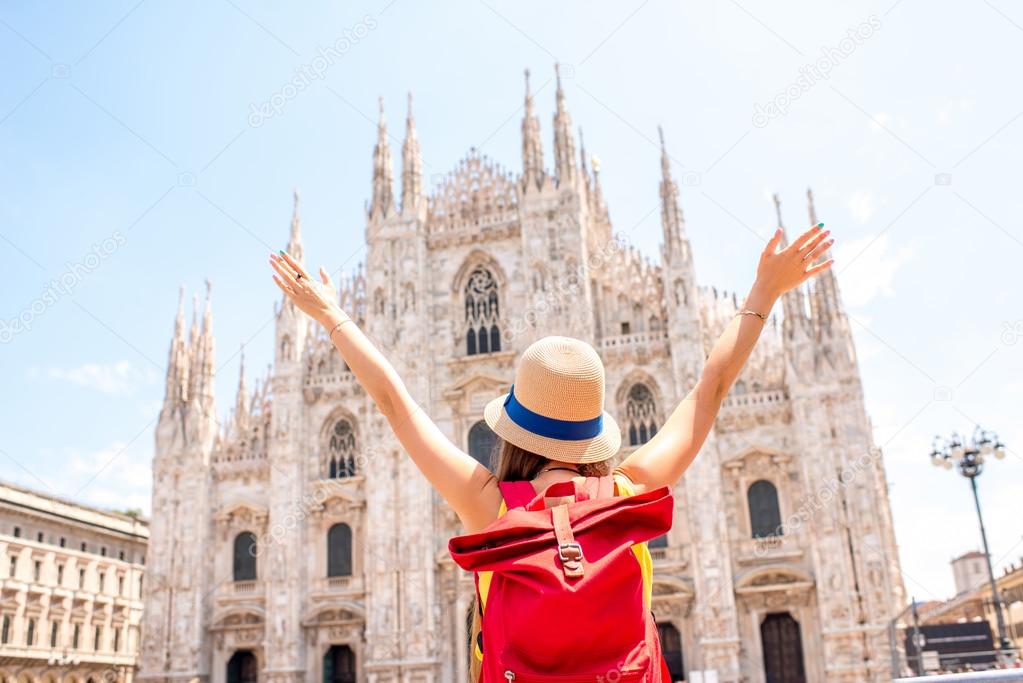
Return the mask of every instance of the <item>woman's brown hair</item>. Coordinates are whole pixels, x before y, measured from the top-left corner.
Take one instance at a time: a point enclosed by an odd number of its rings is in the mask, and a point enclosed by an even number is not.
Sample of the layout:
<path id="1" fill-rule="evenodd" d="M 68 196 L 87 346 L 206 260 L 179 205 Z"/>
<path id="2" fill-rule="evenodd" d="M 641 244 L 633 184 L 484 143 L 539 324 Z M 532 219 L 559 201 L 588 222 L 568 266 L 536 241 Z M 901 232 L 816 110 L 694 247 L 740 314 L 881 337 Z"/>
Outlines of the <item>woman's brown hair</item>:
<path id="1" fill-rule="evenodd" d="M 499 438 L 489 456 L 490 467 L 499 482 L 508 481 L 528 481 L 534 479 L 546 465 L 554 461 L 545 457 L 523 449 Z M 475 655 L 475 647 L 481 628 L 481 613 L 477 603 L 477 598 L 474 594 L 470 607 L 470 613 L 466 615 L 469 634 L 468 646 L 469 660 L 469 682 L 474 683 L 479 680 L 480 670 L 480 662 Z M 600 462 L 576 464 L 577 469 L 582 476 L 604 476 L 610 472 L 610 460 Z"/>

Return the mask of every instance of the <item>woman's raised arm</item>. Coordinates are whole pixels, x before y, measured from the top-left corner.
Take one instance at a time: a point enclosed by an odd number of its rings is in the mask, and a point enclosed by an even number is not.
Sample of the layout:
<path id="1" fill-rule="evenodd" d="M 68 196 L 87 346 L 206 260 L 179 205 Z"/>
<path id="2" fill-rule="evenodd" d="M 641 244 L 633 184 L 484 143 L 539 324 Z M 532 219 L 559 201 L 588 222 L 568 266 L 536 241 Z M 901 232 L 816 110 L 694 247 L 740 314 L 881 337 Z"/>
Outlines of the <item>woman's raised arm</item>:
<path id="1" fill-rule="evenodd" d="M 751 311 L 757 314 L 737 314 L 730 322 L 715 344 L 707 359 L 701 376 L 696 385 L 675 409 L 663 427 L 647 442 L 627 457 L 619 467 L 636 484 L 637 492 L 676 483 L 696 456 L 712 428 L 721 404 L 751 353 L 773 304 L 780 296 L 831 265 L 831 259 L 817 265 L 812 264 L 835 240 L 827 238 L 830 231 L 822 230 L 824 224 L 817 224 L 785 249 L 777 251 L 782 234 L 779 228 L 761 254 L 756 280 L 740 311 Z"/>
<path id="2" fill-rule="evenodd" d="M 323 326 L 348 366 L 388 421 L 399 441 L 425 476 L 452 507 L 468 531 L 481 529 L 496 517 L 501 499 L 496 480 L 488 470 L 449 440 L 415 402 L 392 365 L 339 306 L 336 290 L 327 272 L 321 267 L 319 273 L 321 282 L 315 282 L 305 271 L 302 265 L 284 252 L 279 256 L 271 253 L 271 264 L 276 272 L 272 278 L 296 306 Z"/>

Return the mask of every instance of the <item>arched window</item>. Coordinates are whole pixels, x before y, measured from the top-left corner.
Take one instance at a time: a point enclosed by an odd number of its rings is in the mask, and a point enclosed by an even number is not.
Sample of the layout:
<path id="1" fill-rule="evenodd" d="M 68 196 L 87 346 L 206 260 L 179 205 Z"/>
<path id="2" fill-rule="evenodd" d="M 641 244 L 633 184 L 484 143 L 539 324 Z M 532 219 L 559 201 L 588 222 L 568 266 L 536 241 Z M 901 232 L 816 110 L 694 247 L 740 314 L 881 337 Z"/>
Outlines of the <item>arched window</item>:
<path id="1" fill-rule="evenodd" d="M 685 675 L 681 637 L 677 628 L 672 623 L 659 623 L 657 624 L 662 653 L 669 670 L 671 681 L 680 681 L 685 680 Z"/>
<path id="2" fill-rule="evenodd" d="M 633 385 L 629 391 L 626 406 L 626 421 L 630 446 L 637 446 L 647 442 L 657 432 L 656 421 L 656 407 L 652 391 L 644 384 L 638 383 Z"/>
<path id="3" fill-rule="evenodd" d="M 327 534 L 327 577 L 351 576 L 353 572 L 352 561 L 352 531 L 348 524 L 338 523 L 330 527 Z"/>
<path id="4" fill-rule="evenodd" d="M 468 450 L 471 456 L 486 467 L 490 468 L 491 462 L 491 456 L 497 441 L 497 437 L 487 424 L 482 420 L 477 422 L 470 428 L 468 438 Z"/>
<path id="5" fill-rule="evenodd" d="M 233 581 L 249 581 L 257 579 L 257 540 L 254 533 L 246 531 L 238 534 L 234 539 L 233 552 Z"/>
<path id="6" fill-rule="evenodd" d="M 499 325 L 500 317 L 498 289 L 497 283 L 490 271 L 478 265 L 470 274 L 464 290 L 465 300 L 465 327 L 466 355 L 475 355 L 501 351 L 501 342 Z"/>
<path id="7" fill-rule="evenodd" d="M 327 455 L 328 462 L 327 466 L 329 478 L 343 478 L 357 475 L 355 457 L 356 443 L 354 430 L 351 423 L 343 418 L 336 421 L 331 429 L 328 440 Z"/>
<path id="8" fill-rule="evenodd" d="M 747 496 L 750 516 L 752 538 L 762 538 L 782 535 L 780 512 L 776 487 L 770 482 L 766 480 L 758 480 L 749 487 Z"/>

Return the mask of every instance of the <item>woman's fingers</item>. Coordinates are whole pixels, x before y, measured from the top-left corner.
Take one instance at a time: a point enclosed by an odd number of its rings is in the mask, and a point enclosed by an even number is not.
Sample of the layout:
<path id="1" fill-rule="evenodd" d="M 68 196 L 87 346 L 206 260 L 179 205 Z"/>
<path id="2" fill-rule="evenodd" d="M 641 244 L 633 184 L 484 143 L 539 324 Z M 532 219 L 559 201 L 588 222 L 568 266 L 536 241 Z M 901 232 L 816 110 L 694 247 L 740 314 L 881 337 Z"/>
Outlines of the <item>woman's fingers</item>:
<path id="1" fill-rule="evenodd" d="M 286 262 L 279 258 L 271 258 L 271 265 L 281 277 L 283 281 L 290 285 L 294 285 L 297 284 L 297 279 L 295 272 L 290 268 Z"/>
<path id="2" fill-rule="evenodd" d="M 825 261 L 810 268 L 806 271 L 805 279 L 807 279 L 830 267 L 834 263 L 834 259 L 829 259 Z"/>
<path id="3" fill-rule="evenodd" d="M 319 269 L 320 278 L 323 283 L 332 289 L 334 288 L 333 282 L 329 274 L 322 265 Z"/>
<path id="4" fill-rule="evenodd" d="M 820 251 L 818 251 L 821 244 L 829 243 L 833 241 L 826 239 L 830 236 L 830 231 L 823 231 L 818 233 L 805 243 L 801 250 L 804 259 L 812 259 Z"/>
<path id="5" fill-rule="evenodd" d="M 290 287 L 285 284 L 278 275 L 274 274 L 272 277 L 273 280 L 277 285 L 284 293 L 290 297 L 294 297 L 294 294 Z"/>
<path id="6" fill-rule="evenodd" d="M 797 251 L 802 251 L 806 244 L 812 237 L 820 232 L 823 228 L 823 223 L 819 223 L 813 226 L 802 234 L 793 243 L 796 247 Z"/>
<path id="7" fill-rule="evenodd" d="M 834 243 L 834 239 L 830 239 L 824 240 L 822 239 L 805 254 L 804 260 L 811 263 Z"/>
<path id="8" fill-rule="evenodd" d="M 309 277 L 303 267 L 285 251 L 280 251 L 283 258 L 291 267 L 295 272 L 305 278 Z"/>

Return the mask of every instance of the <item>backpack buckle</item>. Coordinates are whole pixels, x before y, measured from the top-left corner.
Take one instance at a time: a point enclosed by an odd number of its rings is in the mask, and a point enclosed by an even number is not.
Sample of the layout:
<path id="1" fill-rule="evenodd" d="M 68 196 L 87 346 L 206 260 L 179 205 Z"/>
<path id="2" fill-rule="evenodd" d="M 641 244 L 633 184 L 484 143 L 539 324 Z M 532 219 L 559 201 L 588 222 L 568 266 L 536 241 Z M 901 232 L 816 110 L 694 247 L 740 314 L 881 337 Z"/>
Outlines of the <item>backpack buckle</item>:
<path id="1" fill-rule="evenodd" d="M 560 543 L 558 547 L 558 553 L 559 559 L 563 562 L 578 562 L 583 559 L 582 550 L 580 544 L 575 541 Z"/>

